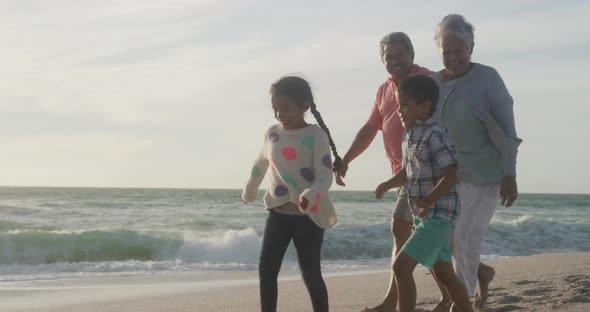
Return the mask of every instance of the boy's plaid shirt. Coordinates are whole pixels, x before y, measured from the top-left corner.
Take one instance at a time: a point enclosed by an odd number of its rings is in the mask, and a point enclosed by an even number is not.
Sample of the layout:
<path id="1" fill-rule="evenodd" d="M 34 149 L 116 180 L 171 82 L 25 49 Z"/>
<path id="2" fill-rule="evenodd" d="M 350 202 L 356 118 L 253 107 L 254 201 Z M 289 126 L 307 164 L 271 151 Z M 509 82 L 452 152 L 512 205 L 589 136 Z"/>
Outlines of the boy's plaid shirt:
<path id="1" fill-rule="evenodd" d="M 402 165 L 406 170 L 408 181 L 407 188 L 409 196 L 410 206 L 416 217 L 418 213 L 413 204 L 413 200 L 426 197 L 433 189 L 442 177 L 442 169 L 450 165 L 457 164 L 454 150 L 447 141 L 446 135 L 443 130 L 439 127 L 434 119 L 430 118 L 423 121 L 417 120 L 415 126 L 405 131 L 403 136 L 402 151 L 403 158 Z M 445 219 L 454 225 L 456 219 L 459 215 L 460 207 L 456 186 L 453 186 L 447 195 L 439 198 L 432 206 L 428 207 L 428 218 L 432 218 Z"/>

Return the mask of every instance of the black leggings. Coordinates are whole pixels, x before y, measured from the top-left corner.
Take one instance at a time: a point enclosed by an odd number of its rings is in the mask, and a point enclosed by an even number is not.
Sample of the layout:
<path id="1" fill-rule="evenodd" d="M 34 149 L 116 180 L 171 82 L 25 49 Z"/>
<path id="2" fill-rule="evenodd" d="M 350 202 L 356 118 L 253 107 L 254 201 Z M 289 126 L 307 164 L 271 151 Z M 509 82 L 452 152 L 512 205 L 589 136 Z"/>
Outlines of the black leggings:
<path id="1" fill-rule="evenodd" d="M 271 210 L 267 218 L 260 256 L 259 271 L 261 307 L 261 312 L 275 312 L 277 305 L 277 279 L 285 252 L 292 238 L 296 249 L 299 265 L 303 279 L 310 295 L 314 312 L 328 312 L 328 293 L 322 276 L 320 264 L 320 254 L 324 231 L 319 227 L 307 216 L 297 216 L 278 213 Z"/>

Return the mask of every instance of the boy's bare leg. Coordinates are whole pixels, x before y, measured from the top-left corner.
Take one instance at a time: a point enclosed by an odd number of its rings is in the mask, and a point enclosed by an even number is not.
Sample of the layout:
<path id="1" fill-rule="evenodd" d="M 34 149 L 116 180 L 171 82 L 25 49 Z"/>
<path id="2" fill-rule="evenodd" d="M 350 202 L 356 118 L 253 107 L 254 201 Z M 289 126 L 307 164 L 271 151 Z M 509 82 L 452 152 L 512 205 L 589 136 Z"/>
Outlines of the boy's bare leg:
<path id="1" fill-rule="evenodd" d="M 456 276 L 450 263 L 446 262 L 438 262 L 433 266 L 433 271 L 439 281 L 444 285 L 453 301 L 455 306 L 459 312 L 472 312 L 473 308 L 472 306 L 465 287 L 462 283 Z"/>
<path id="2" fill-rule="evenodd" d="M 495 275 L 495 271 L 493 267 L 487 265 L 482 262 L 480 262 L 478 270 L 478 278 L 479 290 L 475 298 L 475 307 L 482 309 L 488 298 L 488 288 L 490 283 L 493 279 Z M 450 308 L 453 302 L 450 296 L 442 284 L 435 278 L 442 295 L 441 299 L 432 311 L 433 312 L 447 312 Z"/>
<path id="3" fill-rule="evenodd" d="M 397 294 L 398 292 L 395 277 L 393 270 L 393 264 L 396 256 L 399 252 L 412 233 L 413 223 L 394 217 L 392 221 L 391 227 L 394 239 L 394 247 L 391 261 L 392 267 L 390 284 L 386 295 L 382 303 L 374 307 L 370 308 L 366 307 L 361 311 L 365 312 L 395 312 L 397 303 Z"/>
<path id="4" fill-rule="evenodd" d="M 437 279 L 433 271 L 432 274 L 441 292 L 441 298 L 440 300 L 431 312 L 448 312 L 453 302 L 451 298 L 444 285 Z"/>
<path id="5" fill-rule="evenodd" d="M 478 274 L 479 289 L 475 299 L 475 306 L 480 309 L 484 306 L 487 301 L 488 297 L 488 291 L 489 285 L 493 279 L 495 275 L 495 271 L 493 267 L 487 265 L 482 262 L 479 263 Z"/>
<path id="6" fill-rule="evenodd" d="M 396 257 L 393 267 L 396 280 L 398 286 L 399 312 L 414 312 L 416 304 L 417 294 L 415 282 L 413 276 L 413 272 L 418 263 L 418 262 L 404 252 L 400 252 Z"/>

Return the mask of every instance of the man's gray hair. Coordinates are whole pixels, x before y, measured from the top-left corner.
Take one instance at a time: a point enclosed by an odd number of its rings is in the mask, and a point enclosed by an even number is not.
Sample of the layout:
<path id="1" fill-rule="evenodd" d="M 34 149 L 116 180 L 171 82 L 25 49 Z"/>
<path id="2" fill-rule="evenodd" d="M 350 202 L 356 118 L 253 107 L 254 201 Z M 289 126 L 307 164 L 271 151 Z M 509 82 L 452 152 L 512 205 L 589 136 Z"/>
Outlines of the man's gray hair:
<path id="1" fill-rule="evenodd" d="M 413 45 L 409 37 L 405 33 L 401 32 L 393 32 L 384 36 L 380 42 L 380 49 L 381 57 L 383 57 L 384 49 L 387 45 L 394 43 L 398 43 L 403 45 L 413 58 L 415 54 Z"/>
<path id="2" fill-rule="evenodd" d="M 438 47 L 440 48 L 442 43 L 442 39 L 445 33 L 450 33 L 456 35 L 463 39 L 469 46 L 474 43 L 474 26 L 467 21 L 462 15 L 458 14 L 450 14 L 446 16 L 437 24 L 434 38 Z"/>

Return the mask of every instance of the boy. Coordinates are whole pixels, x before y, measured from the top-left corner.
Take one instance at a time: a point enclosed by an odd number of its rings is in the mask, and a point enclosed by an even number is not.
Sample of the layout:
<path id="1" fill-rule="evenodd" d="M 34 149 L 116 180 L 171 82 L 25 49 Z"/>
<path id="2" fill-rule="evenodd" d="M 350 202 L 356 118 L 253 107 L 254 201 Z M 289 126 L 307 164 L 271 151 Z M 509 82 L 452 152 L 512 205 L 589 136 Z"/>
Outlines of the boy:
<path id="1" fill-rule="evenodd" d="M 453 150 L 448 143 L 444 132 L 432 118 L 438 98 L 438 88 L 433 79 L 423 75 L 417 75 L 403 79 L 395 93 L 399 104 L 398 112 L 405 130 L 402 145 L 402 169 L 389 180 L 379 185 L 375 192 L 377 198 L 381 198 L 386 191 L 395 187 L 405 186 L 408 192 L 409 205 L 414 216 L 415 231 L 395 259 L 393 268 L 397 283 L 400 312 L 414 311 L 416 303 L 416 289 L 413 277 L 413 272 L 418 263 L 428 268 L 448 291 L 458 311 L 473 311 L 465 288 L 455 275 L 451 263 L 451 254 L 448 240 L 449 234 L 459 213 L 459 202 L 455 186 L 457 178 L 457 162 Z"/>

